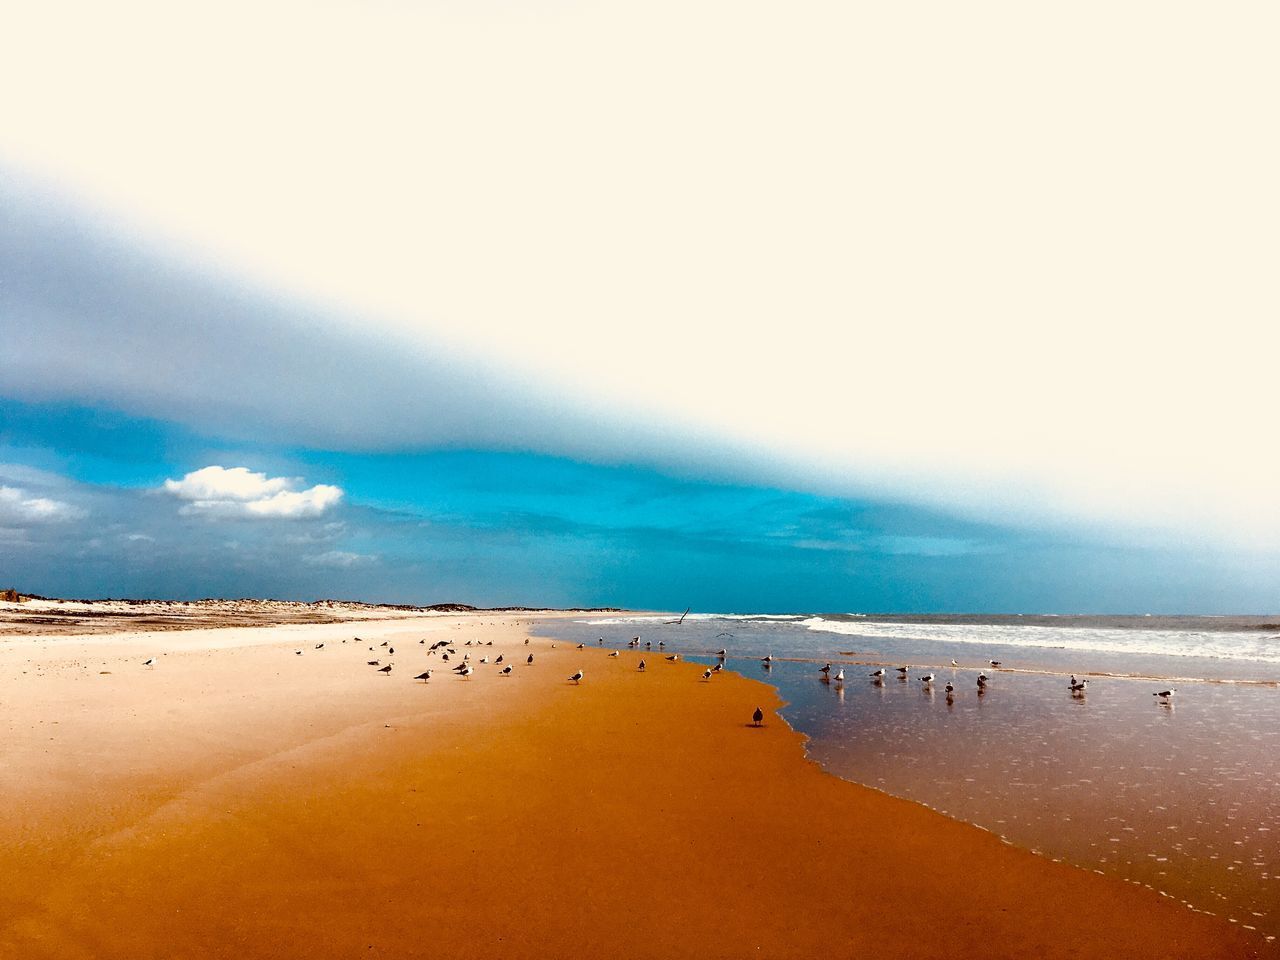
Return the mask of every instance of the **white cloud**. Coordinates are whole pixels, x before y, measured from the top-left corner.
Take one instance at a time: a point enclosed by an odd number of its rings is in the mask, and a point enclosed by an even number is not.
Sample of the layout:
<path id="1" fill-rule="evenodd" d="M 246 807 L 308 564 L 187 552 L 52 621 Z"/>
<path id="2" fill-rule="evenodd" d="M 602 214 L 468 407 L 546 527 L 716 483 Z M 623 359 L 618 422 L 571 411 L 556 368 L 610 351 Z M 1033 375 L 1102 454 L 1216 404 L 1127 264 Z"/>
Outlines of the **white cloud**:
<path id="1" fill-rule="evenodd" d="M 281 518 L 299 518 L 320 516 L 340 502 L 344 492 L 336 486 L 320 484 L 302 490 L 292 489 L 301 483 L 300 478 L 267 477 L 265 473 L 251 471 L 244 467 L 225 468 L 219 465 L 212 465 L 186 474 L 181 480 L 166 479 L 162 490 L 187 502 L 182 508 L 182 513 L 240 517 Z"/>
<path id="2" fill-rule="evenodd" d="M 22 488 L 6 486 L 0 486 L 0 522 L 17 526 L 27 523 L 63 522 L 81 519 L 88 515 L 86 510 L 66 502 L 45 497 L 29 496 L 27 491 Z"/>
<path id="3" fill-rule="evenodd" d="M 317 554 L 304 557 L 304 561 L 313 566 L 343 569 L 366 565 L 375 562 L 377 558 L 375 556 L 337 550 L 332 550 Z"/>

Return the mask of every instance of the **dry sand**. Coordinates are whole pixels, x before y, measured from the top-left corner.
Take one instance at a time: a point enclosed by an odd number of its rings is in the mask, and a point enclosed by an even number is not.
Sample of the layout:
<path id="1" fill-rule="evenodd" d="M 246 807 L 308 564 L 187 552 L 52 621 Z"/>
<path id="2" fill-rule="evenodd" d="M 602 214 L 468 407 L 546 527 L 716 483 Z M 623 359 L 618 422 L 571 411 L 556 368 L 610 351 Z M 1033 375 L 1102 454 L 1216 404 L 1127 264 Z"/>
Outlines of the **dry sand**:
<path id="1" fill-rule="evenodd" d="M 776 717 L 772 688 L 729 673 L 702 683 L 700 668 L 649 654 L 647 674 L 635 671 L 640 655 L 524 642 L 527 619 L 482 614 L 373 622 L 81 637 L 0 639 L 0 878 L 0 956 L 17 958 L 304 957 L 1041 957 L 1244 957 L 1264 955 L 1260 939 L 1140 888 L 1037 857 L 917 805 L 838 780 L 804 759 L 802 739 Z M 465 682 L 426 654 L 420 639 L 494 639 L 472 657 L 505 653 L 517 670 L 507 679 L 489 665 Z M 374 657 L 397 664 L 388 678 L 365 664 Z M 426 685 L 409 679 L 430 663 L 437 673 Z M 761 729 L 748 724 L 757 703 L 768 715 Z M 579 667 L 587 672 L 581 687 L 564 679 Z"/>

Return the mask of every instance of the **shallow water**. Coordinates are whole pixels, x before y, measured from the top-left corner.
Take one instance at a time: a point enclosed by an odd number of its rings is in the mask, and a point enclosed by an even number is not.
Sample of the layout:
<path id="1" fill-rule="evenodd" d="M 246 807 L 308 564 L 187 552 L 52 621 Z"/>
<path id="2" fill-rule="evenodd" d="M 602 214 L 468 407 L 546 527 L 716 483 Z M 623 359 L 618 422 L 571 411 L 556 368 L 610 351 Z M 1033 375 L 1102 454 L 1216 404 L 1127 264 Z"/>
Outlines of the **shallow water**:
<path id="1" fill-rule="evenodd" d="M 1250 617 L 1224 620 L 1205 630 L 1205 618 L 1161 618 L 1158 624 L 1141 623 L 1148 618 L 1080 618 L 1096 622 L 1056 625 L 907 618 L 884 620 L 813 618 L 706 618 L 670 625 L 665 618 L 626 620 L 620 618 L 547 624 L 542 632 L 620 649 L 635 634 L 654 645 L 650 656 L 677 652 L 709 663 L 723 646 L 729 667 L 775 684 L 788 704 L 783 713 L 790 724 L 810 737 L 809 754 L 833 773 L 927 805 L 1048 856 L 1149 886 L 1191 906 L 1280 937 L 1280 687 L 1280 664 L 1256 657 L 1272 653 Z M 877 664 L 914 666 L 910 679 L 868 677 Z M 828 658 L 846 671 L 844 684 L 821 682 L 817 667 Z M 1095 674 L 1084 697 L 1069 693 L 1068 674 Z M 1151 695 L 1171 683 L 1116 675 L 1179 679 L 1171 702 Z M 984 695 L 975 684 L 981 667 L 992 677 Z M 931 668 L 938 678 L 930 687 L 917 678 Z M 779 658 L 768 670 L 758 660 L 768 652 Z M 989 658 L 1004 661 L 1000 671 L 985 665 Z M 949 680 L 957 688 L 950 698 L 941 686 Z"/>

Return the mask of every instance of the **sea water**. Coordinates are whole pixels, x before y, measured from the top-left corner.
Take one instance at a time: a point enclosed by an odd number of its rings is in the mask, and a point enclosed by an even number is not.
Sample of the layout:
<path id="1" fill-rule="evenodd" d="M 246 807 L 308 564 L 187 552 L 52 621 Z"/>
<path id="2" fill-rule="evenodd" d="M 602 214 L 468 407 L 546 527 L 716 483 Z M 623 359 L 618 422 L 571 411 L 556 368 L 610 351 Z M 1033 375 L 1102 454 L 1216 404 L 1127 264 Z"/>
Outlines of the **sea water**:
<path id="1" fill-rule="evenodd" d="M 807 737 L 809 754 L 833 774 L 930 806 L 1046 856 L 1147 886 L 1196 910 L 1207 911 L 1272 936 L 1280 936 L 1280 618 L 1220 617 L 884 616 L 799 614 L 788 616 L 716 615 L 607 617 L 544 624 L 542 633 L 620 650 L 636 635 L 650 660 L 675 653 L 708 664 L 725 648 L 727 667 L 776 685 L 787 704 L 782 716 Z M 846 673 L 844 683 L 825 682 L 818 668 L 828 660 Z M 1069 691 L 1070 674 L 1091 679 L 1083 697 Z M 983 670 L 991 678 L 983 692 L 975 681 Z M 869 675 L 882 665 L 888 670 L 883 682 Z M 898 677 L 896 666 L 911 666 L 907 679 Z M 1152 695 L 1176 686 L 1172 699 Z M 928 671 L 937 675 L 932 685 L 919 680 Z"/>

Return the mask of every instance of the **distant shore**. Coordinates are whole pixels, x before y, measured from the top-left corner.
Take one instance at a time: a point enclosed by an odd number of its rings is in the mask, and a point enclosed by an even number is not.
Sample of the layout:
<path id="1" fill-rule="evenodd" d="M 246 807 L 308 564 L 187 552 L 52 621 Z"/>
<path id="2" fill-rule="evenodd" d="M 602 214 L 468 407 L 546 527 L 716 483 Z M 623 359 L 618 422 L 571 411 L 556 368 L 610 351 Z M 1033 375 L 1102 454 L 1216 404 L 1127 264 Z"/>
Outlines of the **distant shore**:
<path id="1" fill-rule="evenodd" d="M 0 779 L 0 875 L 20 880 L 0 886 L 0 955 L 28 958 L 271 957 L 856 957 L 1105 958 L 1145 954 L 1191 958 L 1267 957 L 1261 938 L 1130 884 L 1041 858 L 920 806 L 827 775 L 804 757 L 802 738 L 775 715 L 780 704 L 771 687 L 727 672 L 703 681 L 701 667 L 634 650 L 610 651 L 530 636 L 528 614 L 400 612 L 353 622 L 152 630 L 82 636 L 14 635 L 0 638 L 0 724 L 8 732 Z M 465 681 L 450 672 L 468 652 L 476 673 Z M 458 652 L 447 663 L 427 649 L 443 639 Z M 763 706 L 763 726 L 751 725 L 754 707 Z M 515 672 L 500 676 L 499 654 Z M 431 666 L 429 682 L 411 679 Z"/>
<path id="2" fill-rule="evenodd" d="M 487 609 L 459 603 L 439 603 L 428 605 L 382 604 L 330 599 L 307 602 L 252 598 L 183 600 L 143 599 L 64 599 L 21 594 L 11 590 L 0 593 L 0 635 L 70 635 L 138 630 L 180 630 L 223 627 L 255 627 L 304 623 L 325 624 L 433 614 L 532 612 L 532 608 L 511 606 Z M 598 613 L 621 613 L 620 607 L 568 608 L 565 612 Z"/>

